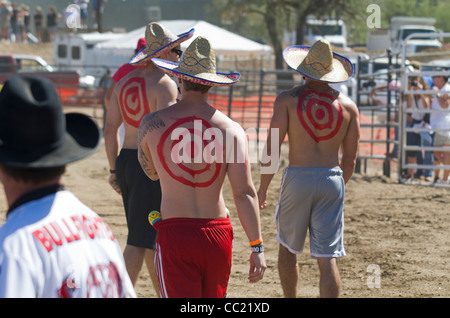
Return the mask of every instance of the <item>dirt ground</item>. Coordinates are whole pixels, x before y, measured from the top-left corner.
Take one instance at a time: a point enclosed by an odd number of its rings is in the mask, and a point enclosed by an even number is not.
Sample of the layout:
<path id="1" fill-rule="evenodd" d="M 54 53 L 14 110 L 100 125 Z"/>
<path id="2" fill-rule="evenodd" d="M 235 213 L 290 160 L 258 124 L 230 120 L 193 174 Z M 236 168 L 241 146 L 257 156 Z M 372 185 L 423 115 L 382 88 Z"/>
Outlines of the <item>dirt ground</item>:
<path id="1" fill-rule="evenodd" d="M 338 262 L 342 281 L 341 298 L 450 298 L 450 234 L 450 189 L 419 185 L 403 185 L 398 182 L 394 165 L 390 179 L 382 175 L 382 162 L 372 161 L 365 174 L 355 174 L 346 186 L 344 239 L 347 256 Z M 262 231 L 265 243 L 265 254 L 268 267 L 263 280 L 251 285 L 247 281 L 249 251 L 248 242 L 236 215 L 229 185 L 225 184 L 224 193 L 226 202 L 231 211 L 231 216 L 235 234 L 232 271 L 228 291 L 228 298 L 279 298 L 283 296 L 279 281 L 277 265 L 278 244 L 275 240 L 276 228 L 273 220 L 282 172 L 288 161 L 284 159 L 271 184 L 267 208 L 261 211 Z M 108 186 L 109 169 L 103 143 L 97 152 L 90 157 L 69 166 L 64 179 L 65 186 L 101 216 L 110 226 L 124 249 L 127 233 L 121 198 Z M 310 257 L 308 242 L 304 253 L 298 256 L 300 272 L 298 297 L 317 298 L 319 278 L 316 261 Z M 138 297 L 146 298 L 155 297 L 147 271 L 143 268 L 136 289 Z M 0 186 L 0 226 L 4 221 L 7 208 L 3 191 Z M 253 164 L 253 178 L 255 185 L 259 185 L 259 168 Z M 284 148 L 283 158 L 287 155 Z"/>
<path id="2" fill-rule="evenodd" d="M 450 238 L 448 231 L 450 224 L 449 208 L 450 204 L 450 189 L 416 185 L 400 185 L 395 177 L 388 178 L 382 175 L 381 164 L 372 163 L 366 175 L 355 174 L 347 185 L 345 204 L 345 247 L 348 255 L 338 262 L 341 275 L 342 285 L 341 298 L 433 298 L 450 296 L 450 278 L 449 273 L 450 251 Z M 233 251 L 233 263 L 228 292 L 228 298 L 278 298 L 283 296 L 279 281 L 277 266 L 278 244 L 275 240 L 276 228 L 273 222 L 275 208 L 283 170 L 287 163 L 285 159 L 271 185 L 267 208 L 261 211 L 261 221 L 266 250 L 265 254 L 268 267 L 263 280 L 255 284 L 249 284 L 247 280 L 249 249 L 247 240 L 233 208 L 233 202 L 229 185 L 225 185 L 224 194 L 227 205 L 230 209 L 235 235 Z M 101 216 L 110 225 L 122 248 L 124 249 L 127 233 L 121 198 L 110 187 L 107 182 L 109 173 L 103 143 L 98 151 L 90 157 L 69 166 L 64 178 L 65 186 Z M 317 263 L 310 257 L 308 243 L 303 254 L 297 256 L 300 269 L 299 288 L 298 297 L 317 298 L 319 281 Z M 136 288 L 138 297 L 156 297 L 146 269 L 141 272 Z M 6 206 L 2 188 L 0 194 L 0 224 L 4 222 Z M 259 171 L 257 166 L 253 164 L 253 176 L 256 187 L 259 182 Z"/>

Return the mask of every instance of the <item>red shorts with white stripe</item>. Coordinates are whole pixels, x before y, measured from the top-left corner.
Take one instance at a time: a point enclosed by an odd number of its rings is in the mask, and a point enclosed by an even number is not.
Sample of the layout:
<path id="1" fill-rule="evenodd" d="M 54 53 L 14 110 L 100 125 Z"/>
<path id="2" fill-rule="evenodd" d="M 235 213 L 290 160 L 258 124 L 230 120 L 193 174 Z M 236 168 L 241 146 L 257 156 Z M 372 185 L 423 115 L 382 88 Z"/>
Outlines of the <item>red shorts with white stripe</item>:
<path id="1" fill-rule="evenodd" d="M 154 227 L 158 230 L 155 266 L 159 281 L 160 294 L 162 298 L 224 298 L 226 294 L 231 269 L 233 230 L 229 218 L 217 219 L 204 219 L 174 218 L 157 222 Z"/>

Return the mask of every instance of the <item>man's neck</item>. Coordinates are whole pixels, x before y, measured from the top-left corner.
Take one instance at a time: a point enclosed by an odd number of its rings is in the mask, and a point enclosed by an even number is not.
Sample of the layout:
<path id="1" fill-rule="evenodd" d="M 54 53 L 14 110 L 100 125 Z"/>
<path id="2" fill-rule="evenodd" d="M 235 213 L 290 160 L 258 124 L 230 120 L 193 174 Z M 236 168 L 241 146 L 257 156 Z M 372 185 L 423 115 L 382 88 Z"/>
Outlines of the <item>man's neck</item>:
<path id="1" fill-rule="evenodd" d="M 20 182 L 13 180 L 5 181 L 4 188 L 5 194 L 9 208 L 19 198 L 27 193 L 49 186 L 54 185 L 61 184 L 61 178 L 56 178 L 49 181 L 43 182 L 37 184 Z"/>
<path id="2" fill-rule="evenodd" d="M 308 88 L 315 91 L 328 92 L 333 90 L 334 89 L 330 87 L 327 82 L 318 81 L 310 79 L 306 79 L 304 86 L 306 88 Z"/>
<path id="3" fill-rule="evenodd" d="M 182 100 L 187 101 L 202 101 L 206 102 L 208 99 L 208 93 L 203 93 L 196 91 L 189 91 L 183 90 L 182 95 Z"/>

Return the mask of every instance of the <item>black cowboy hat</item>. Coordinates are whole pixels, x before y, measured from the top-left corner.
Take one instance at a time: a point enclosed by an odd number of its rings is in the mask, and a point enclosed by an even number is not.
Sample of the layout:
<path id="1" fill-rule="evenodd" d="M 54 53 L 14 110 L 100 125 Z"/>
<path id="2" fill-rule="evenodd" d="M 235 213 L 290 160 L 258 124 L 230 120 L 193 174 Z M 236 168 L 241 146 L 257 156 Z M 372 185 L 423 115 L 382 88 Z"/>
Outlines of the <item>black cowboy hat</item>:
<path id="1" fill-rule="evenodd" d="M 91 154 L 98 148 L 101 137 L 101 132 L 95 121 L 85 115 L 76 113 L 64 115 L 59 97 L 52 82 L 47 79 L 31 78 L 12 76 L 5 83 L 0 93 L 0 164 L 19 167 L 39 168 L 63 166 L 71 162 L 79 160 Z"/>

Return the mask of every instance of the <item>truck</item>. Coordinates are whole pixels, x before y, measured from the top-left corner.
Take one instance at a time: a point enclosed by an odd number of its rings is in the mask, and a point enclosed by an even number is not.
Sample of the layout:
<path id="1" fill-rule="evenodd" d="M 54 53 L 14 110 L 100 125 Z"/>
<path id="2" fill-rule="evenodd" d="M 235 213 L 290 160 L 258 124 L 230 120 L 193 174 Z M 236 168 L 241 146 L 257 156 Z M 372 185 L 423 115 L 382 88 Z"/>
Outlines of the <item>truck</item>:
<path id="1" fill-rule="evenodd" d="M 16 74 L 20 76 L 46 78 L 53 82 L 57 91 L 61 98 L 63 105 L 79 105 L 95 103 L 101 103 L 98 100 L 98 93 L 94 86 L 94 78 L 91 76 L 82 76 L 76 71 L 65 71 L 59 70 L 50 65 L 46 60 L 39 56 L 24 54 L 0 54 L 0 87 L 11 76 Z"/>
<path id="2" fill-rule="evenodd" d="M 314 17 L 310 16 L 307 19 L 306 25 L 304 31 L 304 39 L 307 43 L 312 45 L 314 43 L 318 40 L 323 38 L 330 42 L 331 45 L 342 48 L 347 48 L 347 34 L 346 25 L 344 21 L 340 19 L 318 19 Z"/>
<path id="3" fill-rule="evenodd" d="M 84 75 L 90 75 L 94 76 L 97 82 L 107 71 L 105 67 L 110 57 L 97 56 L 95 49 L 97 44 L 123 37 L 126 33 L 104 32 L 106 33 L 93 32 L 91 33 L 63 33 L 56 35 L 53 41 L 54 63 L 57 67 L 69 70 L 75 70 Z M 134 51 L 131 49 L 127 56 L 114 64 L 116 66 L 115 69 L 109 68 L 112 73 L 122 64 L 128 61 Z"/>
<path id="4" fill-rule="evenodd" d="M 442 44 L 439 40 L 439 35 L 438 31 L 434 25 L 436 22 L 436 18 L 420 17 L 414 17 L 396 16 L 391 18 L 390 29 L 376 29 L 368 31 L 367 44 L 368 51 L 381 50 L 386 50 L 390 48 L 395 53 L 401 52 L 402 48 L 403 42 L 409 35 L 414 34 L 429 34 L 429 35 L 411 39 L 406 44 L 406 52 L 407 56 L 413 54 L 419 53 L 427 50 L 431 50 L 441 48 Z"/>

